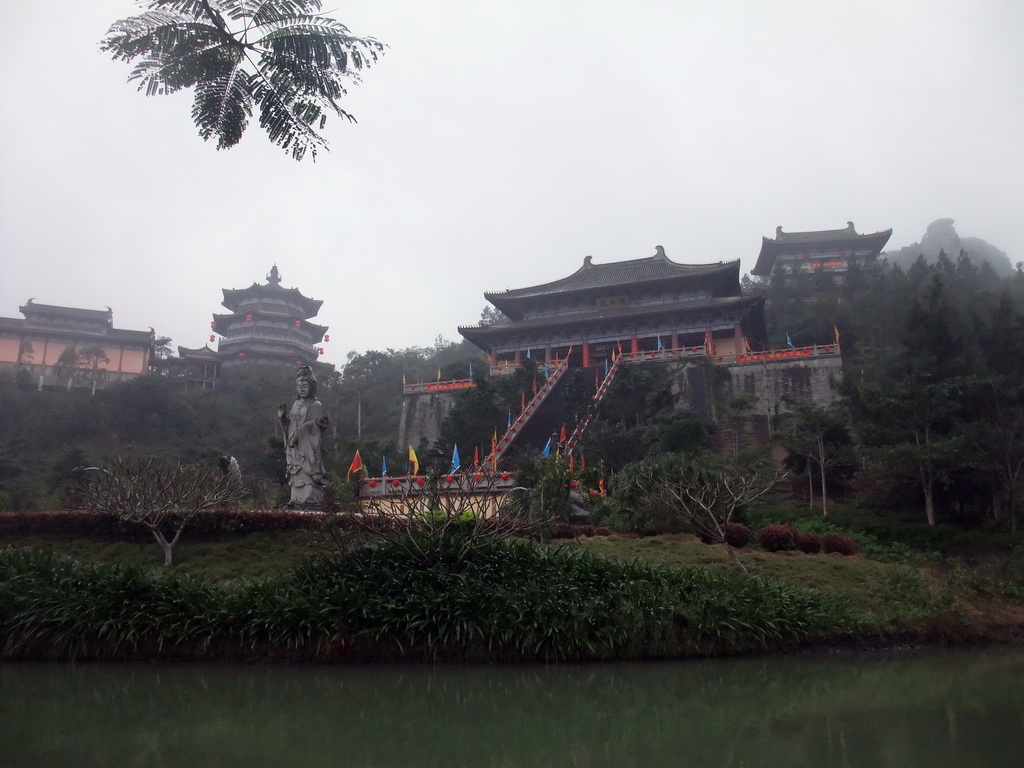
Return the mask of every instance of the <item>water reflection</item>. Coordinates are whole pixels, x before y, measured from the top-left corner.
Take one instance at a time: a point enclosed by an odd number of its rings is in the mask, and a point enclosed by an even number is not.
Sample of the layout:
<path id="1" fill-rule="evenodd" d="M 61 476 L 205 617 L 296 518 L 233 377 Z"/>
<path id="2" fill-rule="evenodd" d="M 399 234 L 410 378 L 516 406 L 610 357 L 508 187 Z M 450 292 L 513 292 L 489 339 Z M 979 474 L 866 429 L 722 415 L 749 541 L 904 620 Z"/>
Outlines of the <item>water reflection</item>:
<path id="1" fill-rule="evenodd" d="M 757 768 L 804 766 L 961 768 L 1024 765 L 1024 652 L 1005 651 L 895 654 L 839 659 L 807 658 L 545 667 L 288 667 L 5 664 L 0 667 L 0 766 L 284 766 L 357 768 L 591 766 L 747 766 Z"/>

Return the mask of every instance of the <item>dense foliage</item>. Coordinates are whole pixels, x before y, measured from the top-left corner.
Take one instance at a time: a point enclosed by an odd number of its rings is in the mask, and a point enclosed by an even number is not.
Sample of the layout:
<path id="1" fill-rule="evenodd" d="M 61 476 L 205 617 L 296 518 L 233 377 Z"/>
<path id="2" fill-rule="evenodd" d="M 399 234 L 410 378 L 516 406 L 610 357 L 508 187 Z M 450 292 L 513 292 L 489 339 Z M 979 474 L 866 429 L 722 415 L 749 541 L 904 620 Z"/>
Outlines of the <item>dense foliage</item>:
<path id="1" fill-rule="evenodd" d="M 45 552 L 0 550 L 0 651 L 4 656 L 117 658 L 195 652 L 233 657 L 342 656 L 364 650 L 391 657 L 515 660 L 652 658 L 762 650 L 801 640 L 851 623 L 841 606 L 816 593 L 726 571 L 697 568 L 669 569 L 639 562 L 616 562 L 567 548 L 541 548 L 528 543 L 507 543 L 473 551 L 472 557 L 459 563 L 440 561 L 426 568 L 409 557 L 407 550 L 387 544 L 359 551 L 341 559 L 313 560 L 276 578 L 231 585 L 129 567 L 82 565 Z"/>
<path id="2" fill-rule="evenodd" d="M 321 0 L 264 0 L 258 4 L 245 0 L 137 0 L 146 10 L 142 14 L 114 22 L 101 44 L 101 50 L 134 65 L 129 78 L 148 95 L 172 94 L 186 88 L 194 91 L 192 118 L 203 140 L 216 139 L 218 150 L 237 145 L 254 111 L 270 140 L 301 160 L 308 150 L 315 159 L 316 151 L 327 146 L 320 133 L 330 112 L 354 122 L 355 118 L 338 104 L 349 84 L 359 82 L 359 72 L 377 60 L 385 47 L 374 38 L 353 36 L 342 23 L 321 14 Z"/>

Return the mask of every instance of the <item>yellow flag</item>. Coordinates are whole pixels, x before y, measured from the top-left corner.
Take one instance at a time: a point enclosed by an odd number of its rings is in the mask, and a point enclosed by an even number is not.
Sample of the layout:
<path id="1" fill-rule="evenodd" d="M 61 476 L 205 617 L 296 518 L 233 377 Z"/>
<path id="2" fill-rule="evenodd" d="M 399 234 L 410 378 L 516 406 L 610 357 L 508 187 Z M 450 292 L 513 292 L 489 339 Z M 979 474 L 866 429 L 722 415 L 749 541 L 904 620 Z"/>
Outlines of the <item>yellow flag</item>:
<path id="1" fill-rule="evenodd" d="M 409 447 L 408 458 L 412 475 L 417 475 L 419 470 L 419 464 L 417 456 L 413 448 L 410 443 Z"/>

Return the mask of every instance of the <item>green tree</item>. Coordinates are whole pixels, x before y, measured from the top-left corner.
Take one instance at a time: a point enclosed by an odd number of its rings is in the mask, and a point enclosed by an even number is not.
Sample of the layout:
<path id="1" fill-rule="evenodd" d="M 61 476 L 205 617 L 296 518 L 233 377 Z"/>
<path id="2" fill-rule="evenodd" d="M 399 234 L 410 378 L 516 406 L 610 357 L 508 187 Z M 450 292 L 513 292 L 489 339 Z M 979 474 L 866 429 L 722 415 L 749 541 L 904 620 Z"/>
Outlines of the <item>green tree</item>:
<path id="1" fill-rule="evenodd" d="M 348 84 L 359 81 L 359 71 L 375 62 L 385 47 L 372 37 L 354 37 L 342 23 L 320 14 L 321 0 L 138 0 L 144 13 L 113 23 L 100 46 L 116 60 L 135 63 L 128 81 L 137 81 L 146 95 L 161 95 L 194 88 L 193 120 L 204 140 L 216 139 L 218 150 L 237 145 L 255 109 L 259 111 L 259 123 L 272 142 L 289 151 L 296 161 L 328 145 L 320 133 L 330 111 L 354 123 L 355 118 L 338 104 Z"/>

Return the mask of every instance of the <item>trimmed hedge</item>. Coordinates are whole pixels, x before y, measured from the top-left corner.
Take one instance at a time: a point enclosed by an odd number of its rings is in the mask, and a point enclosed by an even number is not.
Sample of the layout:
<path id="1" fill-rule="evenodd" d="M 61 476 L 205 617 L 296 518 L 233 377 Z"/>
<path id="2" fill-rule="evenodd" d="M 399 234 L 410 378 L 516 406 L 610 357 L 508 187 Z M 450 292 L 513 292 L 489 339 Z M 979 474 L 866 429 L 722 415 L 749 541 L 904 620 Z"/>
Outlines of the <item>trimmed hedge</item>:
<path id="1" fill-rule="evenodd" d="M 822 536 L 814 532 L 797 530 L 795 537 L 796 548 L 802 552 L 809 554 L 814 554 L 822 552 Z"/>
<path id="2" fill-rule="evenodd" d="M 750 540 L 750 532 L 748 527 L 740 523 L 730 522 L 720 526 L 720 532 L 723 538 L 728 545 L 734 548 L 742 548 L 746 547 Z"/>
<path id="3" fill-rule="evenodd" d="M 851 538 L 844 535 L 833 533 L 827 533 L 822 538 L 822 548 L 825 553 L 837 553 L 846 556 L 851 556 L 859 553 L 859 548 L 856 542 Z"/>
<path id="4" fill-rule="evenodd" d="M 0 536 L 20 536 L 44 534 L 80 537 L 125 538 L 139 537 L 149 539 L 151 535 L 146 528 L 138 524 L 124 523 L 113 516 L 90 511 L 50 511 L 46 512 L 0 512 Z M 186 526 L 186 535 L 191 538 L 266 531 L 293 530 L 313 527 L 323 519 L 324 515 L 286 510 L 261 510 L 227 509 L 195 514 Z M 172 513 L 167 519 L 167 527 L 176 526 L 180 518 Z"/>
<path id="5" fill-rule="evenodd" d="M 757 534 L 758 541 L 761 548 L 768 552 L 791 551 L 796 549 L 796 537 L 797 531 L 792 526 L 775 524 L 763 527 Z"/>

